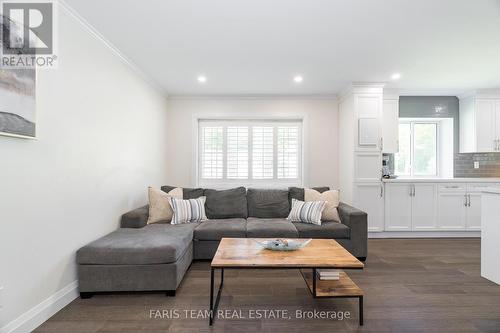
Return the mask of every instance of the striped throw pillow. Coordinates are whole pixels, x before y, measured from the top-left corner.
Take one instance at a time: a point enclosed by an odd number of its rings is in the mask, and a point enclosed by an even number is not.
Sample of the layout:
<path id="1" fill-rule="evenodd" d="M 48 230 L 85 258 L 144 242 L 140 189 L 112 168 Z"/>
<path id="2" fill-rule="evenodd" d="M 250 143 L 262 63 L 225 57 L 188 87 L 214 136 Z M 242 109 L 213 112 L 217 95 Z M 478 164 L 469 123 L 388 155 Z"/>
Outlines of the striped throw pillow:
<path id="1" fill-rule="evenodd" d="M 292 199 L 292 207 L 289 215 L 286 219 L 295 222 L 299 222 L 310 223 L 318 225 L 321 225 L 321 219 L 322 213 L 326 205 L 326 201 L 312 201 L 306 202 L 295 199 Z"/>
<path id="2" fill-rule="evenodd" d="M 191 199 L 185 200 L 174 198 L 172 197 L 168 198 L 172 208 L 173 212 L 173 216 L 170 224 L 179 224 L 193 222 L 199 222 L 207 219 L 205 212 L 205 205 L 206 197 L 203 196 L 196 199 Z"/>

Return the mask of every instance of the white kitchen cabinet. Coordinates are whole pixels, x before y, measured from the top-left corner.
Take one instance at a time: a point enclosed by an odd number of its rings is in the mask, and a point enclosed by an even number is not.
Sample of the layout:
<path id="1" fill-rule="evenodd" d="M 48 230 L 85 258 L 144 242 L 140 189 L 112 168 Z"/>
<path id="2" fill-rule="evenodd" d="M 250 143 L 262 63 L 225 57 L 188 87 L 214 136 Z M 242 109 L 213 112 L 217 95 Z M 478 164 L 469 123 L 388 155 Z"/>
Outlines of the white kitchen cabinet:
<path id="1" fill-rule="evenodd" d="M 459 119 L 460 123 L 460 153 L 483 152 L 500 152 L 500 95 L 497 97 L 491 96 L 483 97 L 479 96 L 471 96 L 460 99 L 460 115 Z"/>
<path id="2" fill-rule="evenodd" d="M 420 183 L 395 183 L 393 184 L 386 184 L 385 209 L 385 227 L 387 231 L 427 231 L 436 229 L 437 225 L 436 219 L 437 195 L 436 184 Z"/>
<path id="3" fill-rule="evenodd" d="M 437 226 L 436 216 L 437 202 L 437 188 L 435 184 L 419 183 L 413 184 L 412 213 L 412 230 L 419 231 L 435 230 Z"/>
<path id="4" fill-rule="evenodd" d="M 384 189 L 383 185 L 380 181 L 379 183 L 356 183 L 354 190 L 354 206 L 366 212 L 368 216 L 368 232 L 378 232 L 384 230 Z"/>
<path id="5" fill-rule="evenodd" d="M 468 205 L 466 211 L 466 230 L 481 230 L 481 193 L 468 193 Z"/>
<path id="6" fill-rule="evenodd" d="M 478 152 L 492 152 L 497 149 L 496 145 L 495 112 L 495 100 L 482 100 L 478 99 L 475 104 L 476 110 L 475 109 L 476 135 L 476 144 Z"/>
<path id="7" fill-rule="evenodd" d="M 384 95 L 382 114 L 382 151 L 385 153 L 398 153 L 399 128 L 399 96 L 393 97 L 385 97 Z"/>
<path id="8" fill-rule="evenodd" d="M 464 184 L 451 183 L 449 184 L 441 184 L 438 203 L 438 225 L 440 230 L 460 230 L 479 231 L 481 228 L 481 190 L 495 185 L 491 183 L 474 183 Z"/>
<path id="9" fill-rule="evenodd" d="M 390 184 L 386 184 L 385 189 L 385 231 L 410 231 L 411 229 L 412 192 L 412 184 L 406 183 L 394 183 Z"/>
<path id="10" fill-rule="evenodd" d="M 357 182 L 375 182 L 380 183 L 382 176 L 382 153 L 374 151 L 376 152 L 356 152 L 354 155 L 355 162 L 354 165 L 355 170 L 354 179 Z"/>
<path id="11" fill-rule="evenodd" d="M 466 230 L 476 231 L 481 230 L 481 197 L 483 189 L 494 188 L 498 188 L 500 184 L 492 183 L 473 183 L 467 184 L 467 193 L 466 216 Z"/>
<path id="12" fill-rule="evenodd" d="M 497 99 L 495 105 L 495 132 L 496 130 L 495 145 L 496 151 L 500 151 L 500 99 Z"/>
<path id="13" fill-rule="evenodd" d="M 466 219 L 466 192 L 457 191 L 455 192 L 452 191 L 448 192 L 443 192 L 439 193 L 438 212 L 438 228 L 442 230 L 461 230 L 465 229 Z"/>
<path id="14" fill-rule="evenodd" d="M 354 95 L 354 109 L 356 110 L 357 128 L 357 139 L 356 150 L 361 151 L 381 151 L 382 147 L 381 126 L 382 102 L 382 94 L 378 93 L 363 93 Z"/>

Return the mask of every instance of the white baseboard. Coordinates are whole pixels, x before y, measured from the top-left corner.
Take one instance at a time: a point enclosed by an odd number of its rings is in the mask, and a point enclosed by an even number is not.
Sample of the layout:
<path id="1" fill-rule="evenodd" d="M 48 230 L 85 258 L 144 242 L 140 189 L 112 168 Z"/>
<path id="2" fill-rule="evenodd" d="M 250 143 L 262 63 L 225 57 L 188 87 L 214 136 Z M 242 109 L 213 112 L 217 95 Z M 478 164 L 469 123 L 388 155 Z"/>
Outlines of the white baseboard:
<path id="1" fill-rule="evenodd" d="M 481 237 L 481 231 L 393 231 L 387 232 L 368 232 L 368 238 L 477 238 Z"/>
<path id="2" fill-rule="evenodd" d="M 0 333 L 23 333 L 30 332 L 39 326 L 48 319 L 71 302 L 78 297 L 78 281 L 74 281 L 46 299 L 0 329 Z"/>

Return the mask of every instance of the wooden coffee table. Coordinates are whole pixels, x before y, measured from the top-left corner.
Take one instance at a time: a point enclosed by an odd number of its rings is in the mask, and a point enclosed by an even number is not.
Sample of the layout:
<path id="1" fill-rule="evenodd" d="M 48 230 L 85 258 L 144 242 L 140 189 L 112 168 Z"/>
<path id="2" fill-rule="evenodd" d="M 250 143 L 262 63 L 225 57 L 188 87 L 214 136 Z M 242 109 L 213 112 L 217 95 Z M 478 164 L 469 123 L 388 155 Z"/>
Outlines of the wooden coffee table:
<path id="1" fill-rule="evenodd" d="M 303 248 L 295 251 L 275 251 L 264 249 L 253 238 L 223 238 L 211 263 L 210 310 L 209 326 L 213 323 L 220 299 L 224 278 L 224 269 L 299 269 L 313 297 L 318 298 L 328 297 L 333 298 L 359 298 L 359 324 L 363 326 L 363 292 L 349 277 L 345 272 L 341 272 L 340 279 L 335 281 L 320 280 L 316 269 L 363 269 L 365 265 L 352 255 L 334 240 L 330 239 L 314 239 Z M 220 284 L 215 301 L 214 296 L 215 272 L 218 268 L 221 272 Z"/>

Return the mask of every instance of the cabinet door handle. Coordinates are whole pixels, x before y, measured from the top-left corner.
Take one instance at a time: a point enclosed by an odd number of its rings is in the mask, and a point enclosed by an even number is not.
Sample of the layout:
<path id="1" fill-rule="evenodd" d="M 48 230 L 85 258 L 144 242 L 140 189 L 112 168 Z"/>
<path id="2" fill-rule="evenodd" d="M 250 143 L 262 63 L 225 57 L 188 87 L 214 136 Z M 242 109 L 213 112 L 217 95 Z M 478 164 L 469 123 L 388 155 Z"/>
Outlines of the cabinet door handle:
<path id="1" fill-rule="evenodd" d="M 469 193 L 468 196 L 468 207 L 471 207 L 471 197 Z"/>
<path id="2" fill-rule="evenodd" d="M 381 183 L 380 188 L 380 196 L 382 199 L 383 195 L 383 186 Z"/>
<path id="3" fill-rule="evenodd" d="M 380 140 L 380 150 L 383 151 L 383 137 L 381 137 Z"/>
<path id="4" fill-rule="evenodd" d="M 464 206 L 467 207 L 468 200 L 467 195 L 466 193 L 464 196 Z"/>
<path id="5" fill-rule="evenodd" d="M 416 193 L 415 186 L 416 185 L 412 185 L 412 195 L 414 198 Z"/>
<path id="6" fill-rule="evenodd" d="M 413 188 L 411 184 L 409 190 L 409 195 L 410 197 L 413 196 Z"/>

